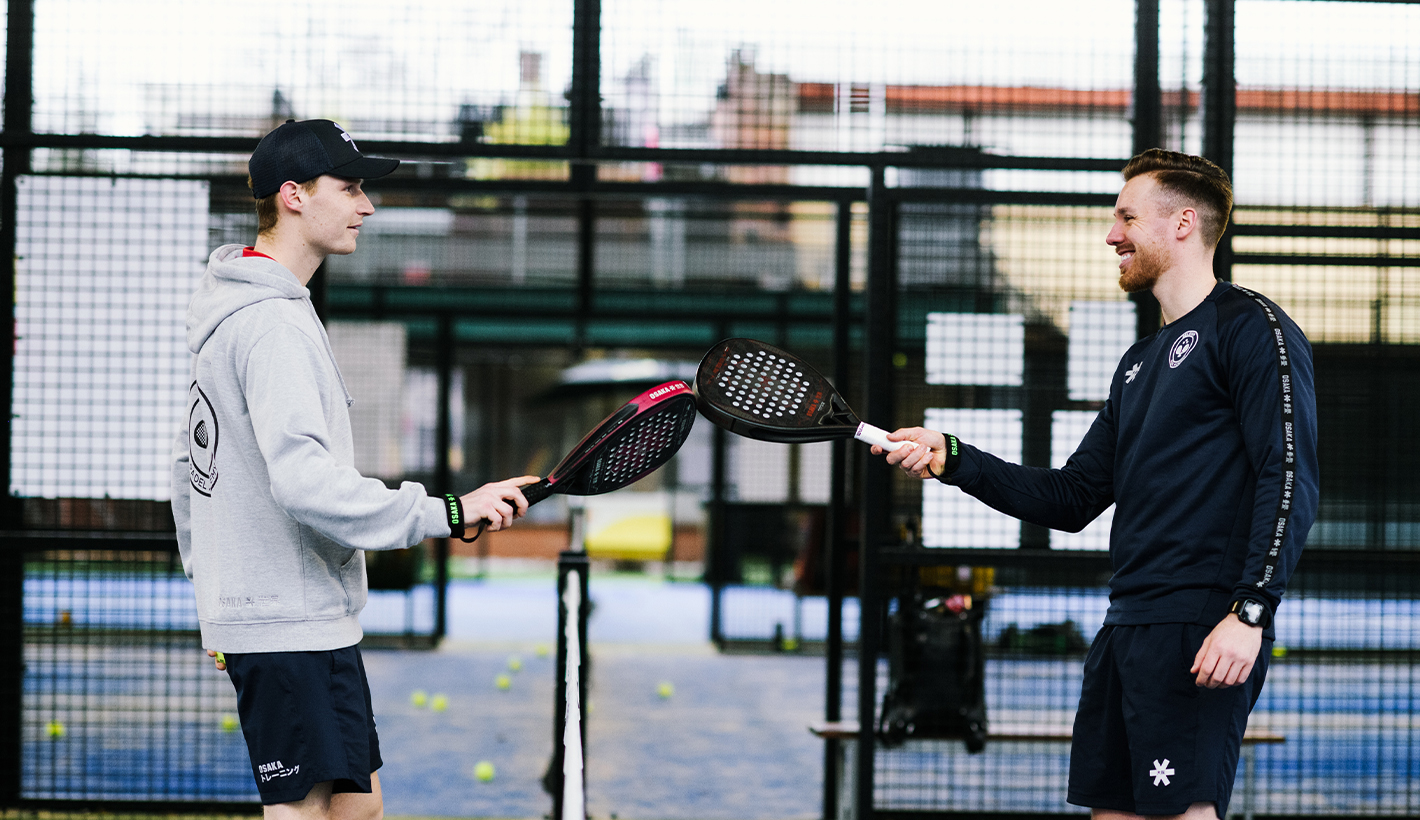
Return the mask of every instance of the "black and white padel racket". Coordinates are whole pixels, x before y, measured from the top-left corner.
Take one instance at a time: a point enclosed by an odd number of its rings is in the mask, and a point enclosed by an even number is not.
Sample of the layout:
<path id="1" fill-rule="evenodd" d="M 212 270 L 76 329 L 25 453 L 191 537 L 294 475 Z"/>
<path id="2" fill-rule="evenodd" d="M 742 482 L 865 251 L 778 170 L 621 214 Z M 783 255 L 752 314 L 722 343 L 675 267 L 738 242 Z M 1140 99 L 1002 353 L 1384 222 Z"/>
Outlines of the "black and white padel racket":
<path id="1" fill-rule="evenodd" d="M 698 409 L 713 423 L 739 435 L 759 440 L 787 443 L 852 438 L 893 451 L 907 443 L 888 441 L 886 431 L 861 421 L 825 377 L 797 357 L 765 343 L 750 339 L 732 338 L 718 343 L 702 359 L 695 378 L 694 391 Z"/>
<path id="2" fill-rule="evenodd" d="M 520 488 L 529 506 L 555 493 L 582 496 L 602 494 L 630 485 L 664 465 L 685 442 L 695 419 L 696 405 L 691 388 L 683 381 L 676 380 L 659 385 L 632 399 L 601 422 L 578 443 L 545 478 Z M 484 518 L 467 541 L 475 540 L 489 522 Z"/>

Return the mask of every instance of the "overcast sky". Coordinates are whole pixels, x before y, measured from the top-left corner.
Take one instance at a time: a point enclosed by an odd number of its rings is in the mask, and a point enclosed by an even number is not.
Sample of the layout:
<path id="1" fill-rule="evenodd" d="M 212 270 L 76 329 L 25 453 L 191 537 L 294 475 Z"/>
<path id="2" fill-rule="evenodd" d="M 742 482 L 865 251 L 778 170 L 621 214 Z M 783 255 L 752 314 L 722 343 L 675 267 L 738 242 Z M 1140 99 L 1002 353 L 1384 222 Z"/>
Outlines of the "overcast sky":
<path id="1" fill-rule="evenodd" d="M 555 101 L 569 80 L 572 0 L 492 0 L 413 3 L 168 0 L 51 0 L 36 4 L 37 126 L 58 129 L 142 134 L 164 112 L 249 115 L 269 111 L 272 88 L 280 87 L 302 116 L 449 121 L 460 103 L 509 103 L 519 88 L 518 52 L 541 52 L 547 86 Z M 759 69 L 789 75 L 794 81 L 917 84 L 1049 85 L 1082 88 L 1126 88 L 1132 81 L 1134 0 L 1060 0 L 992 3 L 931 0 L 727 0 L 697 3 L 669 0 L 603 0 L 603 88 L 613 106 L 618 82 L 636 63 L 649 55 L 667 120 L 705 115 L 733 48 L 752 50 Z M 1238 0 L 1238 81 L 1247 86 L 1420 89 L 1420 9 L 1413 4 Z M 1198 81 L 1203 19 L 1202 0 L 1163 0 L 1161 15 L 1161 79 L 1167 88 Z"/>

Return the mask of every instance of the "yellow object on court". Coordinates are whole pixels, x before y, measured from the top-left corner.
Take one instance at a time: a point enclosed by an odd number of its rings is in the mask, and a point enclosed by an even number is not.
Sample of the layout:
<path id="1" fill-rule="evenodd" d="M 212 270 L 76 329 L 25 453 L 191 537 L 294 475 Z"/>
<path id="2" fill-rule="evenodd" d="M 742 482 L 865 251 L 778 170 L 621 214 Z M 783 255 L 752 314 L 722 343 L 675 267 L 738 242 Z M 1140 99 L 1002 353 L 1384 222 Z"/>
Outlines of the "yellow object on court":
<path id="1" fill-rule="evenodd" d="M 672 546 L 673 526 L 669 497 L 664 492 L 623 491 L 587 498 L 586 503 L 584 548 L 589 557 L 613 560 L 642 561 L 660 561 L 666 558 Z"/>

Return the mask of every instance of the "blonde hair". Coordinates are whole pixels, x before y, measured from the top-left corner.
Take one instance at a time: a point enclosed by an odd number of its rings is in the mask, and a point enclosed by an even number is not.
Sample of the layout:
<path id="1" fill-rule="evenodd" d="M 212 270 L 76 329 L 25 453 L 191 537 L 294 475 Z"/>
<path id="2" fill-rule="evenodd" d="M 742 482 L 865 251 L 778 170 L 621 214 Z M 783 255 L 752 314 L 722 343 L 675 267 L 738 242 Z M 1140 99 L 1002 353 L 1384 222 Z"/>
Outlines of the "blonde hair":
<path id="1" fill-rule="evenodd" d="M 274 230 L 277 224 L 279 213 L 277 205 L 279 190 L 277 192 L 256 200 L 256 211 L 258 218 L 258 235 L 265 235 Z M 301 187 L 309 194 L 314 194 L 319 182 L 319 176 L 310 180 L 300 183 Z M 247 181 L 250 189 L 254 184 L 250 175 Z"/>

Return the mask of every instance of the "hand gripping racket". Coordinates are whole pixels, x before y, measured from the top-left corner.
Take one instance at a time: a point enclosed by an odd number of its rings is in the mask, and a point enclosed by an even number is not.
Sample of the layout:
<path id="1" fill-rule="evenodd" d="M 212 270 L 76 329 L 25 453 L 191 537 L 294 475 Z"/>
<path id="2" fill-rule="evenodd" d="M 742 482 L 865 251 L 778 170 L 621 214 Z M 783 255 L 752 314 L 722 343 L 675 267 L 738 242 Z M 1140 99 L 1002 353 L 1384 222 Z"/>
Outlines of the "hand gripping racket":
<path id="1" fill-rule="evenodd" d="M 750 339 L 734 338 L 717 343 L 701 360 L 693 386 L 698 409 L 715 424 L 740 435 L 759 440 L 784 443 L 821 441 L 842 438 L 854 438 L 890 451 L 908 443 L 888 441 L 886 431 L 861 421 L 828 381 L 814 369 L 791 354 L 767 344 Z"/>
<path id="2" fill-rule="evenodd" d="M 520 488 L 529 506 L 556 493 L 582 496 L 602 494 L 630 485 L 662 466 L 678 451 L 688 436 L 696 415 L 696 407 L 691 388 L 685 382 L 677 380 L 659 385 L 632 399 L 605 419 L 579 442 L 545 478 Z M 483 518 L 471 540 L 476 540 L 489 522 Z"/>

